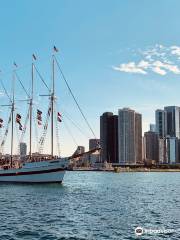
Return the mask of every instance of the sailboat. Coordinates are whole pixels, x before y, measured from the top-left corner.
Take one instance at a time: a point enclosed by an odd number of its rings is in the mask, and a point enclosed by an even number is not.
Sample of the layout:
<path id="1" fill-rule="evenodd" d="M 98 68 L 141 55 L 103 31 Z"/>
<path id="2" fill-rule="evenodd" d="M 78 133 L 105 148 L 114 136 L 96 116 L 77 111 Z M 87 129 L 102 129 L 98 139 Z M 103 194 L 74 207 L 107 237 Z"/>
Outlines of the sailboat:
<path id="1" fill-rule="evenodd" d="M 52 61 L 52 86 L 50 90 L 38 71 L 34 62 L 36 61 L 36 57 L 34 54 L 32 55 L 31 78 L 31 93 L 29 94 L 26 89 L 22 82 L 19 78 L 15 69 L 13 72 L 12 90 L 12 96 L 10 97 L 2 81 L 0 80 L 1 84 L 6 95 L 9 99 L 9 105 L 0 105 L 1 106 L 9 106 L 11 110 L 10 114 L 7 128 L 5 131 L 5 137 L 0 144 L 1 148 L 5 142 L 10 124 L 11 122 L 11 150 L 10 159 L 6 160 L 7 159 L 0 158 L 0 182 L 13 183 L 62 183 L 64 176 L 65 172 L 68 168 L 71 160 L 81 157 L 85 154 L 90 154 L 97 151 L 101 149 L 99 145 L 94 149 L 80 154 L 77 152 L 71 156 L 67 157 L 54 156 L 54 118 L 56 97 L 55 94 L 55 63 L 58 68 L 65 83 L 78 109 L 86 123 L 92 134 L 96 137 L 93 130 L 84 114 L 73 93 L 71 89 L 56 57 L 55 54 L 59 50 L 54 46 L 53 50 Z M 39 141 L 41 148 L 44 144 L 44 136 L 46 136 L 48 125 L 49 118 L 51 122 L 50 130 L 51 148 L 51 154 L 49 155 L 36 154 L 32 153 L 32 143 L 33 139 L 32 135 L 33 121 L 33 110 L 34 80 L 34 70 L 36 70 L 40 77 L 42 81 L 49 90 L 48 94 L 40 95 L 49 98 L 50 102 L 47 115 L 47 120 L 44 126 L 44 134 Z M 17 113 L 15 119 L 15 93 L 14 89 L 15 81 L 15 77 L 17 78 L 21 86 L 26 94 L 29 107 L 28 111 L 27 120 L 29 120 L 29 155 L 27 155 L 23 161 L 19 155 L 19 159 L 15 159 L 15 156 L 13 155 L 14 137 L 14 122 L 19 125 L 19 129 L 23 131 L 22 137 L 26 130 L 26 126 L 23 127 L 21 123 L 21 115 Z M 42 113 L 38 108 L 37 113 L 37 119 L 40 124 L 42 124 Z M 61 115 L 58 111 L 56 117 L 61 123 Z M 0 118 L 0 127 L 1 129 L 4 120 Z M 13 64 L 17 67 L 16 63 Z"/>
<path id="2" fill-rule="evenodd" d="M 13 154 L 14 134 L 14 122 L 18 123 L 20 128 L 22 128 L 21 119 L 21 115 L 17 113 L 16 120 L 14 116 L 15 106 L 15 94 L 13 89 L 12 97 L 9 96 L 7 91 L 4 85 L 3 86 L 5 92 L 9 99 L 10 103 L 11 104 L 3 106 L 10 106 L 11 112 L 9 123 L 11 122 L 11 153 L 9 161 L 3 161 L 1 158 L 0 175 L 0 182 L 21 183 L 60 183 L 63 181 L 64 175 L 69 163 L 70 158 L 63 158 L 54 156 L 54 116 L 55 88 L 54 70 L 55 66 L 55 56 L 53 53 L 52 58 L 52 88 L 49 95 L 50 102 L 49 115 L 51 119 L 51 154 L 45 157 L 40 155 L 36 156 L 32 155 L 32 129 L 33 125 L 32 121 L 33 99 L 34 70 L 35 66 L 34 62 L 32 60 L 32 69 L 31 92 L 30 96 L 27 92 L 28 97 L 29 111 L 29 124 L 30 122 L 29 131 L 29 154 L 24 162 L 20 160 L 16 161 L 15 162 Z M 0 127 L 2 124 L 3 120 L 0 118 Z M 36 61 L 36 58 L 33 53 L 33 57 Z M 53 50 L 57 51 L 56 46 Z M 17 72 L 13 71 L 14 76 Z M 13 78 L 13 85 L 14 83 L 14 77 Z M 8 130 L 6 130 L 6 136 Z M 23 86 L 21 81 L 21 85 Z"/>

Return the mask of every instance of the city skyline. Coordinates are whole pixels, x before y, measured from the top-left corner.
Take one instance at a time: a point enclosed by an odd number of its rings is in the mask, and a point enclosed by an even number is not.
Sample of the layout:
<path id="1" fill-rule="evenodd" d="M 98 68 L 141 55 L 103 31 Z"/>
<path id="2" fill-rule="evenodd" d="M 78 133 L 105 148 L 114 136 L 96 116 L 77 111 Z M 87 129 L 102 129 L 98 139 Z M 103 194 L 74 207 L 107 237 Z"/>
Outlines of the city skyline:
<path id="1" fill-rule="evenodd" d="M 134 110 L 129 108 L 118 109 L 118 115 L 115 115 L 111 112 L 104 112 L 100 117 L 100 135 L 101 157 L 101 161 L 119 165 L 154 164 L 154 165 L 163 164 L 180 164 L 180 106 L 164 106 L 164 109 L 157 109 L 154 113 L 155 120 L 155 124 L 150 124 L 148 131 L 142 133 L 142 115 Z M 92 141 L 93 139 L 89 140 Z"/>
<path id="2" fill-rule="evenodd" d="M 71 1 L 47 1 L 46 2 L 34 0 L 30 3 L 21 1 L 8 1 L 1 3 L 1 28 L 2 32 L 0 50 L 1 55 L 0 64 L 1 76 L 5 82 L 9 92 L 10 88 L 11 72 L 14 60 L 21 69 L 18 73 L 25 83 L 30 80 L 30 73 L 31 57 L 33 53 L 37 55 L 37 65 L 44 77 L 49 81 L 51 73 L 50 69 L 52 48 L 55 44 L 59 50 L 58 56 L 68 80 L 98 138 L 99 138 L 99 115 L 105 112 L 112 112 L 117 115 L 117 109 L 125 107 L 131 108 L 142 114 L 143 132 L 147 131 L 150 123 L 154 123 L 154 111 L 169 105 L 179 105 L 180 101 L 178 97 L 180 85 L 179 79 L 180 75 L 179 65 L 180 46 L 179 41 L 180 31 L 178 25 L 180 18 L 178 10 L 180 6 L 179 1 L 159 1 L 155 4 L 151 2 L 145 4 L 138 1 L 116 1 L 111 2 L 97 1 L 85 2 L 81 0 L 75 2 Z M 57 86 L 57 96 L 61 101 L 62 108 L 67 108 L 77 123 L 82 120 L 75 110 L 58 77 Z M 67 133 L 63 129 L 63 142 L 61 138 L 63 156 L 73 152 L 76 146 Z M 88 138 L 79 133 L 70 126 L 77 136 L 78 145 L 85 144 L 88 148 L 88 139 L 93 137 L 83 122 L 82 127 L 87 133 Z M 173 18 L 169 18 L 169 12 L 173 13 Z M 39 19 L 39 17 L 43 5 L 43 13 Z M 38 97 L 37 102 L 43 100 Z M 17 20 L 12 23 L 11 19 Z M 158 18 L 161 12 L 161 19 Z M 18 92 L 19 97 L 22 92 Z M 3 24 L 6 19 L 6 25 Z M 7 16 L 11 16 L 10 20 Z M 128 16 L 136 16 L 131 18 Z"/>

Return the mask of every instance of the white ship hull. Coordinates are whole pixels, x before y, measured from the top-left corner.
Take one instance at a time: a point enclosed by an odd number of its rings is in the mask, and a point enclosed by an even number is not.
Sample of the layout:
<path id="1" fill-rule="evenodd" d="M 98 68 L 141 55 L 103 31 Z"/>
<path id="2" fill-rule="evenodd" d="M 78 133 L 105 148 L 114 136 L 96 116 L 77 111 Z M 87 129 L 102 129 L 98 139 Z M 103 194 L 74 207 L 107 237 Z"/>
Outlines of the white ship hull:
<path id="1" fill-rule="evenodd" d="M 16 169 L 0 170 L 0 182 L 21 183 L 61 183 L 63 180 L 65 172 L 66 166 L 67 168 L 67 161 L 65 158 L 64 160 L 56 159 L 57 160 L 46 161 L 27 163 L 25 163 L 22 168 Z"/>

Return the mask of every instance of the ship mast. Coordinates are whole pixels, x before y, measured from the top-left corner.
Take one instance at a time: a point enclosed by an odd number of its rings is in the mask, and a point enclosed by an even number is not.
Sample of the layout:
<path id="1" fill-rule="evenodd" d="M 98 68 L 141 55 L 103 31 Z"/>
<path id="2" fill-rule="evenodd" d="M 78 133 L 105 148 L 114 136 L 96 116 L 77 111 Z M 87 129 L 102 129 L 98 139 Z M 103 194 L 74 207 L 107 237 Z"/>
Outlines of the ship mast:
<path id="1" fill-rule="evenodd" d="M 12 169 L 13 161 L 13 150 L 14 134 L 14 109 L 15 111 L 14 106 L 14 89 L 15 85 L 14 87 L 15 83 L 15 70 L 13 71 L 12 82 L 12 98 L 11 113 L 11 162 L 10 164 Z"/>
<path id="2" fill-rule="evenodd" d="M 53 142 L 54 134 L 54 113 L 53 115 L 54 111 L 54 101 L 55 97 L 54 99 L 55 95 L 54 97 L 55 91 L 55 82 L 54 84 L 55 78 L 55 66 L 54 53 L 52 56 L 52 86 L 51 101 L 51 155 L 53 159 L 54 150 L 53 148 L 54 140 Z"/>
<path id="3" fill-rule="evenodd" d="M 31 76 L 32 74 L 31 78 L 32 76 L 31 81 L 31 90 L 30 105 L 30 129 L 29 136 L 30 140 L 29 138 L 30 143 L 30 147 L 29 154 L 30 159 L 31 159 L 32 153 L 32 112 L 33 108 L 32 110 L 33 106 L 33 89 L 34 85 L 33 87 L 34 81 L 34 64 L 32 61 Z"/>

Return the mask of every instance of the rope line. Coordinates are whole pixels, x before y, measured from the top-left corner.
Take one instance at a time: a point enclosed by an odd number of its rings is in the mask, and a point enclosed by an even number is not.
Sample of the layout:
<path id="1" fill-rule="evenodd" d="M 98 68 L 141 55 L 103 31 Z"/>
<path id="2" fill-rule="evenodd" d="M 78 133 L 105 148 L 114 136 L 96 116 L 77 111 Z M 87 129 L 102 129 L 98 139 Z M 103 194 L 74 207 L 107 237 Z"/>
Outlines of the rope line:
<path id="1" fill-rule="evenodd" d="M 49 120 L 51 113 L 51 109 L 50 111 L 51 107 L 51 103 L 49 103 L 47 115 L 46 113 L 46 120 L 43 126 L 43 132 L 41 137 L 40 138 L 39 143 L 38 141 L 39 147 L 38 145 L 39 153 L 42 153 L 44 148 L 45 141 L 47 133 L 48 126 Z"/>
<path id="2" fill-rule="evenodd" d="M 34 66 L 34 67 L 39 77 L 48 90 L 50 93 L 50 88 L 48 86 L 40 73 L 35 65 Z"/>
<path id="3" fill-rule="evenodd" d="M 59 62 L 58 62 L 56 57 L 54 55 L 54 58 L 58 67 L 59 70 L 62 76 L 63 80 L 64 80 L 67 87 L 69 91 L 77 106 L 81 114 L 90 130 L 96 140 L 96 136 L 91 126 L 83 112 L 79 104 L 72 91 L 66 78 L 60 66 Z"/>

